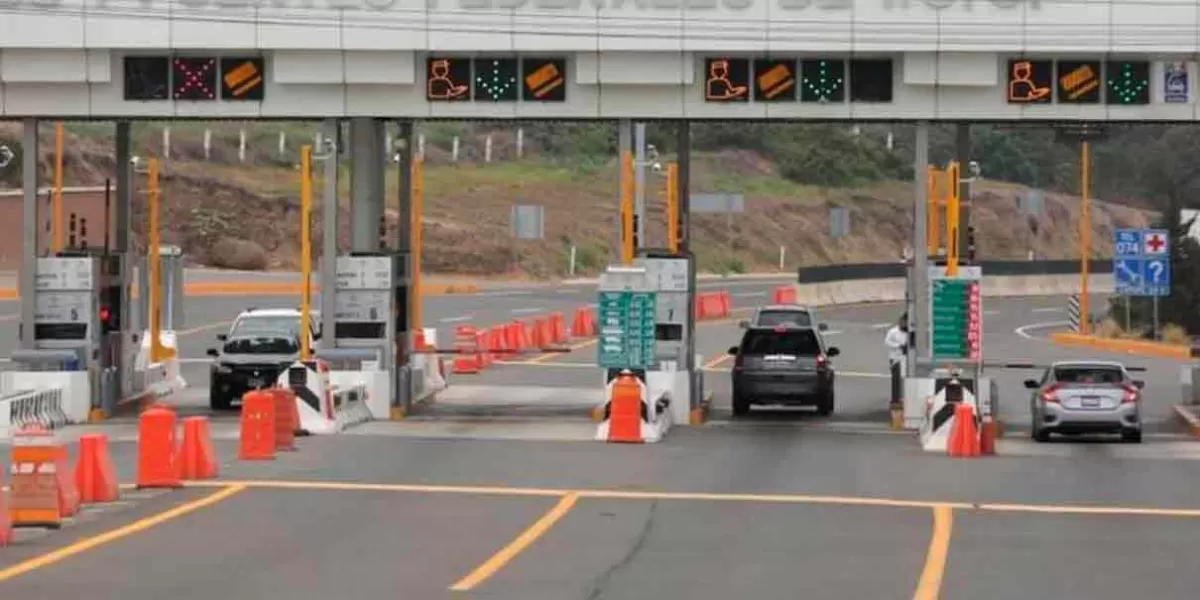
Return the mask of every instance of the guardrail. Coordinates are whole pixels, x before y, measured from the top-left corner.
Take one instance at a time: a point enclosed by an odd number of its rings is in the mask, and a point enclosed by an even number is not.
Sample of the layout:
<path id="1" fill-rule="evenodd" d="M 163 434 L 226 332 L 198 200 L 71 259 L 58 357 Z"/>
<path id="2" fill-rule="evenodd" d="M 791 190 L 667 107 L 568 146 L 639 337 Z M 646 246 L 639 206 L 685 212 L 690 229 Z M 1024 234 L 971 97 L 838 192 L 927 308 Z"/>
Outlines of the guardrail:
<path id="1" fill-rule="evenodd" d="M 69 421 L 63 406 L 62 388 L 45 388 L 43 389 L 17 390 L 0 396 L 0 439 L 9 439 L 14 431 L 30 425 L 39 425 L 52 430 L 65 426 Z"/>
<path id="2" fill-rule="evenodd" d="M 797 283 L 822 283 L 840 281 L 898 278 L 906 277 L 907 265 L 901 261 L 893 263 L 863 263 L 806 267 L 798 268 Z M 1054 260 L 1032 261 L 1012 260 L 1010 261 L 985 261 L 980 263 L 985 275 L 990 276 L 1066 275 L 1080 273 L 1080 260 Z M 1089 272 L 1095 274 L 1112 273 L 1112 259 L 1096 259 L 1089 262 Z"/>

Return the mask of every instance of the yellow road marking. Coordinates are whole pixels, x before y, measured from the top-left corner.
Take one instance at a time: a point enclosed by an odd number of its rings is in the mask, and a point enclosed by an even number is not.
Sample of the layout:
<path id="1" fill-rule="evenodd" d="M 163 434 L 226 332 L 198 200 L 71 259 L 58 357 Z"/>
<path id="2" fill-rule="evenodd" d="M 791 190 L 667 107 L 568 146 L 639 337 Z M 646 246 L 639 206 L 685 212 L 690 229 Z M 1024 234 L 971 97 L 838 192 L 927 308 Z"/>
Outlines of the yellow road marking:
<path id="1" fill-rule="evenodd" d="M 733 357 L 727 354 L 722 355 L 719 355 L 709 360 L 702 366 L 702 370 L 708 371 L 714 369 Z"/>
<path id="2" fill-rule="evenodd" d="M 177 336 L 189 335 L 229 325 L 232 320 L 226 320 L 222 321 L 214 322 L 183 330 L 176 332 Z"/>
<path id="3" fill-rule="evenodd" d="M 634 491 L 597 489 L 528 488 L 495 486 L 448 486 L 438 485 L 259 480 L 225 480 L 221 481 L 189 481 L 184 484 L 189 487 L 209 487 L 244 486 L 252 488 L 310 490 L 405 492 L 424 493 L 448 493 L 482 495 L 538 497 L 561 497 L 574 492 L 582 499 L 713 501 L 833 505 L 930 509 L 941 507 L 982 512 L 1015 512 L 1076 515 L 1122 515 L 1200 518 L 1200 509 L 1143 508 L 1139 507 L 1017 504 L 928 501 L 870 497 L 785 494 L 700 493 L 690 492 Z"/>
<path id="4" fill-rule="evenodd" d="M 40 568 L 48 566 L 107 543 L 121 539 L 205 507 L 216 504 L 249 487 L 245 485 L 234 484 L 221 487 L 219 491 L 200 499 L 180 505 L 165 511 L 106 532 L 86 538 L 66 546 L 30 559 L 0 571 L 0 582 L 6 581 Z"/>
<path id="5" fill-rule="evenodd" d="M 953 520 L 953 509 L 948 505 L 933 506 L 933 528 L 925 564 L 920 577 L 918 585 L 913 597 L 914 600 L 938 600 L 945 570 L 952 532 Z"/>
<path id="6" fill-rule="evenodd" d="M 499 551 L 469 574 L 451 587 L 450 591 L 469 591 L 493 575 L 506 565 L 526 548 L 538 539 L 556 523 L 569 512 L 579 499 L 579 493 L 572 492 L 563 496 L 558 503 L 518 536 L 509 544 Z"/>

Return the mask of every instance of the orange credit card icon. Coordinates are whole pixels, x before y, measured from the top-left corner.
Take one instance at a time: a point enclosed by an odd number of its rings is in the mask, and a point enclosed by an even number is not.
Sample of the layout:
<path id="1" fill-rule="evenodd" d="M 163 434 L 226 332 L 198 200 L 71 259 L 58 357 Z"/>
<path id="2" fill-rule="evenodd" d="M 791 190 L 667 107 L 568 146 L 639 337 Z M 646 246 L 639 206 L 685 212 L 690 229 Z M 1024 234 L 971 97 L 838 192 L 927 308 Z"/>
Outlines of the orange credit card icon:
<path id="1" fill-rule="evenodd" d="M 790 89 L 795 85 L 795 81 L 792 71 L 786 65 L 780 64 L 759 75 L 758 79 L 759 89 L 762 90 L 766 98 L 772 98 Z"/>
<path id="2" fill-rule="evenodd" d="M 226 86 L 235 97 L 245 95 L 263 82 L 262 76 L 257 67 L 252 61 L 247 61 L 227 73 L 223 78 Z"/>
<path id="3" fill-rule="evenodd" d="M 542 97 L 562 86 L 565 82 L 562 74 L 555 63 L 551 62 L 543 65 L 525 77 L 525 84 L 535 97 Z"/>

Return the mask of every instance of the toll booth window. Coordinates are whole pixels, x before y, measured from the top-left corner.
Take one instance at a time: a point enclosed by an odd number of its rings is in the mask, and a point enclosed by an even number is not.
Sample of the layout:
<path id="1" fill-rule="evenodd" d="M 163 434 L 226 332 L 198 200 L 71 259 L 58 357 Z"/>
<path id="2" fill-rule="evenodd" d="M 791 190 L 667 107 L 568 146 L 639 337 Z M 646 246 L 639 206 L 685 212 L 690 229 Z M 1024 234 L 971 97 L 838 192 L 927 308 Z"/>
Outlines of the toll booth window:
<path id="1" fill-rule="evenodd" d="M 82 340 L 87 338 L 87 325 L 82 323 L 44 323 L 42 324 L 35 324 L 34 331 L 34 338 L 40 340 Z"/>
<path id="2" fill-rule="evenodd" d="M 817 337 L 812 330 L 797 330 L 781 332 L 768 330 L 766 331 L 751 331 L 746 334 L 742 346 L 742 352 L 747 355 L 763 355 L 784 354 L 798 356 L 815 356 L 821 353 Z"/>
<path id="3" fill-rule="evenodd" d="M 383 322 L 339 322 L 335 324 L 335 337 L 338 339 L 383 339 L 385 336 L 385 328 L 386 324 Z"/>

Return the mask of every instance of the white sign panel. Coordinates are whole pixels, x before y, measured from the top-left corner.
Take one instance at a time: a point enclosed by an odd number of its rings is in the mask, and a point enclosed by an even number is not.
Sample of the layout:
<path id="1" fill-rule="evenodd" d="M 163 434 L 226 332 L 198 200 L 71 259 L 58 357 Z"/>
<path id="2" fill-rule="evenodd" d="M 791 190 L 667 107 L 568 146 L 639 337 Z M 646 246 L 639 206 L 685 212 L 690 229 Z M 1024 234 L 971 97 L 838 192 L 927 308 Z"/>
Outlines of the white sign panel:
<path id="1" fill-rule="evenodd" d="M 688 288 L 688 259 L 658 258 L 646 258 L 641 261 L 645 266 L 647 275 L 654 286 L 656 286 L 658 291 L 667 292 L 686 292 Z"/>
<path id="2" fill-rule="evenodd" d="M 335 322 L 383 322 L 388 319 L 389 291 L 355 291 L 338 293 L 335 297 Z"/>
<path id="3" fill-rule="evenodd" d="M 691 213 L 739 213 L 744 212 L 744 196 L 740 194 L 724 193 L 696 193 L 689 196 Z"/>
<path id="4" fill-rule="evenodd" d="M 92 290 L 94 286 L 92 265 L 94 260 L 87 258 L 55 258 L 38 258 L 37 263 L 37 271 L 35 287 L 36 291 L 55 290 Z"/>
<path id="5" fill-rule="evenodd" d="M 77 292 L 43 292 L 36 295 L 35 314 L 34 319 L 36 323 L 84 323 L 88 321 L 89 309 L 89 294 Z"/>
<path id="6" fill-rule="evenodd" d="M 392 260 L 388 257 L 361 257 L 339 256 L 337 260 L 337 268 L 336 273 L 337 279 L 336 290 L 387 290 L 392 288 Z"/>

